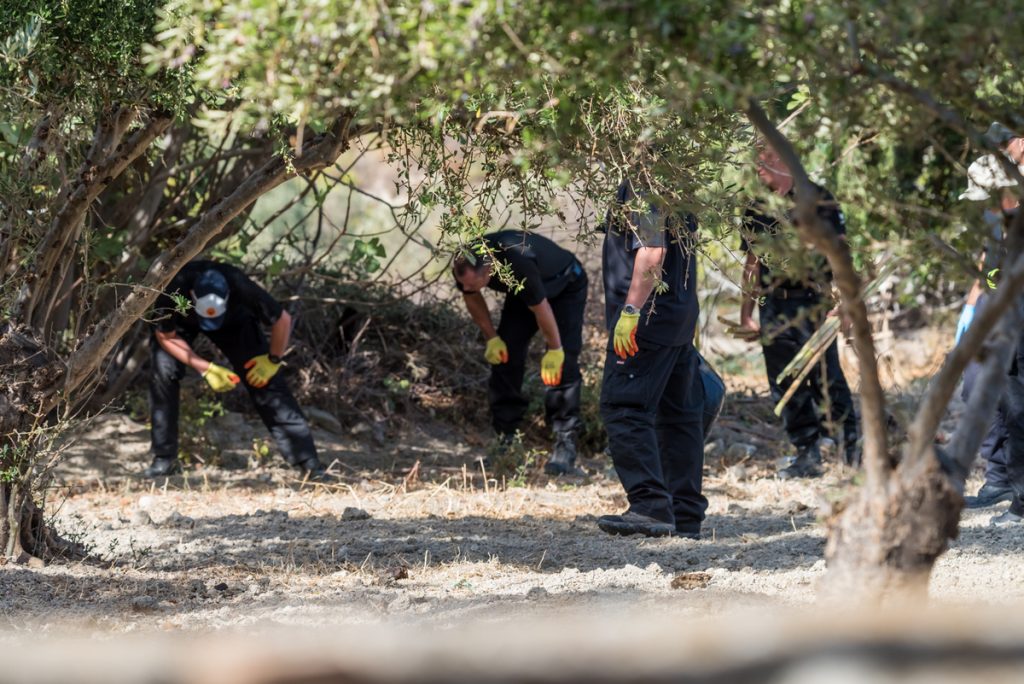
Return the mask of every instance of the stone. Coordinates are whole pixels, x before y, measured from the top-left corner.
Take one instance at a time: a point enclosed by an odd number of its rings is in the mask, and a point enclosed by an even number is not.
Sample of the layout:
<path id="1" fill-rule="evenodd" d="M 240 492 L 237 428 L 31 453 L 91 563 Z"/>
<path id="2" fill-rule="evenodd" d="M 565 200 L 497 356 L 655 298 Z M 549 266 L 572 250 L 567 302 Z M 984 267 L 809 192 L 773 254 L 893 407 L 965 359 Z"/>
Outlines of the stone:
<path id="1" fill-rule="evenodd" d="M 147 595 L 143 595 L 132 600 L 131 605 L 132 610 L 139 612 L 149 612 L 157 610 L 159 607 L 159 601 L 154 597 Z"/>
<path id="2" fill-rule="evenodd" d="M 153 524 L 153 521 L 148 511 L 141 509 L 137 509 L 132 512 L 130 519 L 130 524 L 134 526 L 144 526 Z"/>
<path id="3" fill-rule="evenodd" d="M 390 602 L 387 607 L 388 613 L 406 611 L 411 607 L 412 603 L 411 599 L 407 595 L 402 594 Z"/>
<path id="4" fill-rule="evenodd" d="M 356 521 L 367 520 L 371 518 L 371 515 L 366 511 L 362 509 L 354 507 L 347 507 L 342 511 L 341 520 L 346 521 Z"/>
<path id="5" fill-rule="evenodd" d="M 720 455 L 724 448 L 724 442 L 720 439 L 715 439 L 704 444 L 704 452 L 705 458 Z"/>
<path id="6" fill-rule="evenodd" d="M 711 575 L 707 572 L 686 572 L 677 574 L 671 582 L 671 587 L 674 589 L 693 590 L 707 587 L 711 581 Z"/>
<path id="7" fill-rule="evenodd" d="M 757 450 L 755 446 L 745 443 L 737 442 L 730 445 L 726 451 L 726 457 L 732 460 L 743 460 L 751 457 L 755 454 Z"/>
<path id="8" fill-rule="evenodd" d="M 195 528 L 195 520 L 176 511 L 175 511 L 162 521 L 161 526 L 166 527 L 189 529 Z"/>
<path id="9" fill-rule="evenodd" d="M 305 407 L 303 410 L 310 422 L 314 425 L 334 434 L 341 434 L 344 430 L 343 426 L 336 416 L 324 410 L 314 407 Z"/>
<path id="10" fill-rule="evenodd" d="M 749 470 L 741 463 L 737 463 L 727 468 L 726 471 L 727 476 L 737 481 L 743 481 L 749 479 L 750 475 Z"/>
<path id="11" fill-rule="evenodd" d="M 545 598 L 550 595 L 546 589 L 542 587 L 532 587 L 526 594 L 526 598 L 529 600 L 537 600 Z"/>

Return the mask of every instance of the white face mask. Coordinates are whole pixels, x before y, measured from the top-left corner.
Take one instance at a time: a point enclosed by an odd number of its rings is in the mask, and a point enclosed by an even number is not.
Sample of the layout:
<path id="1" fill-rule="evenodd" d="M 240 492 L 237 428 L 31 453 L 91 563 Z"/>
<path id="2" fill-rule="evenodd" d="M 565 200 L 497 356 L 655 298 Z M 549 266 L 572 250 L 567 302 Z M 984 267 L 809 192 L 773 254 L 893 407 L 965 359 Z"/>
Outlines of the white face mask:
<path id="1" fill-rule="evenodd" d="M 225 314 L 226 310 L 227 298 L 211 293 L 198 298 L 194 298 L 194 303 L 197 314 L 201 317 L 206 318 L 217 318 Z"/>

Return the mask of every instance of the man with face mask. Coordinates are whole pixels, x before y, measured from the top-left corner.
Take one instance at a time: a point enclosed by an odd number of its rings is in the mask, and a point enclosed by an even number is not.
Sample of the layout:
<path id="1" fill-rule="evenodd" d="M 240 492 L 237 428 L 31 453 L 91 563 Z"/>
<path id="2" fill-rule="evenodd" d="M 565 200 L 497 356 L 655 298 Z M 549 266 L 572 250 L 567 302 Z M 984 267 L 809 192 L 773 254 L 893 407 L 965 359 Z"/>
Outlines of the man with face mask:
<path id="1" fill-rule="evenodd" d="M 178 448 L 178 421 L 180 398 L 180 382 L 188 367 L 197 370 L 214 392 L 229 392 L 242 383 L 287 462 L 298 469 L 302 477 L 317 481 L 330 479 L 318 457 L 308 422 L 279 372 L 291 332 L 291 316 L 272 296 L 235 267 L 210 261 L 195 261 L 188 264 L 176 275 L 155 305 L 155 328 L 151 341 L 151 367 L 150 390 L 153 463 L 143 472 L 146 477 L 154 478 L 179 473 Z M 231 369 L 197 355 L 191 346 L 201 332 L 226 356 Z M 264 325 L 272 328 L 269 343 L 262 329 Z"/>

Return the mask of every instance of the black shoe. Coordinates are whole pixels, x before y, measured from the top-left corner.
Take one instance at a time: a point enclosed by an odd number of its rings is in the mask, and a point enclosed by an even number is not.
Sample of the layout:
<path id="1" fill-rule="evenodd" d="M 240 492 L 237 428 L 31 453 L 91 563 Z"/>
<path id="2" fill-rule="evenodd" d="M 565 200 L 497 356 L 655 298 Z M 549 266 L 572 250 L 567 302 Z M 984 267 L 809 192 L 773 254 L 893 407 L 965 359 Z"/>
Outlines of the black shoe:
<path id="1" fill-rule="evenodd" d="M 1016 526 L 1024 521 L 1024 516 L 1014 513 L 1012 510 L 1008 510 L 998 516 L 994 516 L 990 521 L 990 525 L 1000 527 Z"/>
<path id="2" fill-rule="evenodd" d="M 174 475 L 181 472 L 181 466 L 177 457 L 155 457 L 150 465 L 142 473 L 144 477 L 152 479 Z"/>
<path id="3" fill-rule="evenodd" d="M 306 481 L 318 483 L 329 483 L 335 481 L 336 478 L 328 472 L 325 466 L 316 458 L 312 458 L 299 465 L 300 473 L 300 478 Z"/>
<path id="4" fill-rule="evenodd" d="M 991 506 L 1001 502 L 1013 500 L 1013 491 L 1008 485 L 985 483 L 978 491 L 976 496 L 965 496 L 965 507 L 970 509 L 983 508 Z"/>
<path id="5" fill-rule="evenodd" d="M 577 454 L 574 432 L 561 432 L 556 434 L 556 441 L 544 469 L 546 474 L 556 476 L 569 474 L 580 475 L 584 474 L 575 465 Z"/>
<path id="6" fill-rule="evenodd" d="M 684 538 L 694 540 L 701 540 L 701 534 L 698 527 L 696 530 L 693 528 L 681 528 L 677 527 L 672 534 L 673 537 Z"/>
<path id="7" fill-rule="evenodd" d="M 854 468 L 860 468 L 862 461 L 862 451 L 858 440 L 854 439 L 845 442 L 843 454 L 843 461 L 845 465 Z"/>
<path id="8" fill-rule="evenodd" d="M 816 445 L 814 445 L 800 450 L 791 464 L 781 469 L 777 473 L 777 477 L 783 480 L 801 478 L 813 478 L 820 477 L 822 473 L 819 467 L 821 460 L 821 455 Z"/>
<path id="9" fill-rule="evenodd" d="M 672 535 L 675 531 L 675 527 L 672 523 L 668 523 L 632 511 L 628 511 L 621 515 L 607 515 L 599 517 L 597 521 L 598 527 L 603 531 L 609 534 L 626 536 L 636 534 L 641 534 L 648 537 L 664 537 Z"/>

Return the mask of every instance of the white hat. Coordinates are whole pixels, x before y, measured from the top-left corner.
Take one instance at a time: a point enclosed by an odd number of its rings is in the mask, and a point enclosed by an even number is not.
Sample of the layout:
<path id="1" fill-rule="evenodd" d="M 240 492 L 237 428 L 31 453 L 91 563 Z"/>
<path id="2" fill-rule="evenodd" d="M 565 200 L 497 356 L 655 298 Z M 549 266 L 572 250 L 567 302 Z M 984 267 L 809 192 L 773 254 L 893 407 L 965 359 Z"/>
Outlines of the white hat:
<path id="1" fill-rule="evenodd" d="M 971 163 L 968 169 L 969 186 L 959 197 L 960 201 L 966 199 L 976 201 L 989 200 L 991 191 L 1001 188 L 1010 187 L 1017 185 L 1016 181 L 1009 178 L 1000 162 L 993 154 L 983 156 Z"/>

